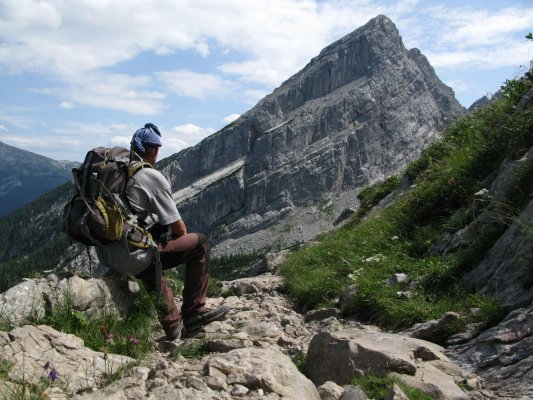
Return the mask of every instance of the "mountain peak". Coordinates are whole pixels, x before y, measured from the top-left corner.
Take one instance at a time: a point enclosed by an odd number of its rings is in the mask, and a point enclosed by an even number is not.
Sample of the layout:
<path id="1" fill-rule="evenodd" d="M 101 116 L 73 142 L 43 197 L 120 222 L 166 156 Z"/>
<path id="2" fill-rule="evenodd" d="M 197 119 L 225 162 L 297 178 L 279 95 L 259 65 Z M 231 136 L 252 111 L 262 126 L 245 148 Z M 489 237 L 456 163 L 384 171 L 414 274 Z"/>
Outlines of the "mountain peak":
<path id="1" fill-rule="evenodd" d="M 170 180 L 179 207 L 191 227 L 200 231 L 213 230 L 212 236 L 215 243 L 231 243 L 231 251 L 245 253 L 260 249 L 279 235 L 266 229 L 290 216 L 295 220 L 284 224 L 302 226 L 302 231 L 291 231 L 287 243 L 304 240 L 302 232 L 310 237 L 332 221 L 312 222 L 304 228 L 306 216 L 293 217 L 310 204 L 328 199 L 355 196 L 347 192 L 397 173 L 411 161 L 439 135 L 440 131 L 464 111 L 455 98 L 452 90 L 441 82 L 427 61 L 417 49 L 410 53 L 404 46 L 396 26 L 387 16 L 379 15 L 363 26 L 326 47 L 300 71 L 287 80 L 234 123 L 177 156 L 168 158 L 161 167 Z M 332 204 L 333 214 L 348 204 Z M 242 236 L 242 247 L 234 245 Z"/>

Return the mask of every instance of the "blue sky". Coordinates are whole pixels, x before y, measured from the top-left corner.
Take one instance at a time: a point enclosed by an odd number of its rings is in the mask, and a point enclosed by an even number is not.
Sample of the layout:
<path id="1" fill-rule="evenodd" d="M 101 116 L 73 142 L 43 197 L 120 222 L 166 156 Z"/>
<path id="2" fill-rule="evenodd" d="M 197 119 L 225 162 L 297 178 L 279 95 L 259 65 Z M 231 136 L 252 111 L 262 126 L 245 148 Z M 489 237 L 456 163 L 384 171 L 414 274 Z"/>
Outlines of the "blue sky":
<path id="1" fill-rule="evenodd" d="M 132 133 L 147 121 L 158 125 L 163 135 L 163 157 L 195 144 L 251 108 L 262 98 L 303 67 L 327 45 L 356 29 L 378 14 L 384 14 L 394 21 L 407 48 L 417 47 L 425 54 L 441 79 L 453 88 L 459 101 L 466 107 L 484 95 L 494 93 L 505 80 L 523 74 L 533 58 L 533 42 L 524 38 L 533 28 L 533 0 L 440 1 L 436 0 L 142 0 L 0 0 L 0 141 L 55 159 L 82 160 L 87 150 L 97 146 L 128 145 Z"/>

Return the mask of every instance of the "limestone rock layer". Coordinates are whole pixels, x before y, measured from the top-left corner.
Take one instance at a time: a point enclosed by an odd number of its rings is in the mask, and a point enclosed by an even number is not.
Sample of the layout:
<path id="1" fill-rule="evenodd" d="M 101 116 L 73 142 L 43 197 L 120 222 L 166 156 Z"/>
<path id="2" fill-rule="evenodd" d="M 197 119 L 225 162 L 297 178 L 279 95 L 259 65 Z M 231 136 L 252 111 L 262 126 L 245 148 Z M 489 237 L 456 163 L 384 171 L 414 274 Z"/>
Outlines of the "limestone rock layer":
<path id="1" fill-rule="evenodd" d="M 378 16 L 362 27 L 325 48 L 302 69 L 236 121 L 196 145 L 162 161 L 162 170 L 171 182 L 175 199 L 191 230 L 209 232 L 215 244 L 229 238 L 238 239 L 279 222 L 296 211 L 316 202 L 337 198 L 347 191 L 376 181 L 397 173 L 435 139 L 448 124 L 464 111 L 451 89 L 440 81 L 428 61 L 417 48 L 407 51 L 393 22 L 385 16 Z"/>

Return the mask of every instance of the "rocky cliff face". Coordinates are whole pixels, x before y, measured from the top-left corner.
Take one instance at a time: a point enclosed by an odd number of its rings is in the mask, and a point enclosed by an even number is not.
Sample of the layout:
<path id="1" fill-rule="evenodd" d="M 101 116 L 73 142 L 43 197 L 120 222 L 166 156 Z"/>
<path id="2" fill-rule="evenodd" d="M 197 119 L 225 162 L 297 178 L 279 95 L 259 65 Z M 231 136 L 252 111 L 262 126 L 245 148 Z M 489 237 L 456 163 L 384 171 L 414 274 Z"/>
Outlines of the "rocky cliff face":
<path id="1" fill-rule="evenodd" d="M 340 211 L 356 201 L 352 191 L 360 187 L 396 173 L 416 157 L 449 123 L 463 112 L 451 89 L 440 81 L 426 59 L 418 49 L 406 50 L 393 22 L 385 16 L 378 16 L 359 29 L 327 47 L 302 70 L 284 83 L 236 121 L 198 144 L 163 161 L 162 170 L 171 182 L 175 199 L 191 230 L 210 232 L 213 242 L 226 251 L 247 252 L 271 244 L 274 239 L 286 242 L 304 241 L 320 231 L 329 229 Z M 285 225 L 283 232 L 274 232 L 272 227 L 282 221 Z M 327 203 L 327 213 L 320 213 L 320 207 L 308 208 Z"/>

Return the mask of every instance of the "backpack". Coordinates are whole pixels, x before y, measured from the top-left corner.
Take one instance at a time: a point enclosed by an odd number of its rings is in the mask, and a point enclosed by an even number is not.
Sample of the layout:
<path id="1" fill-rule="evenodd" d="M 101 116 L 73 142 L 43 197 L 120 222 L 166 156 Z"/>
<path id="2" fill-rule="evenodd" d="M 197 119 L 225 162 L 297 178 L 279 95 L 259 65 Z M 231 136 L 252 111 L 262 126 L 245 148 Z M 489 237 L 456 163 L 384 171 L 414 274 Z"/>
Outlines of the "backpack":
<path id="1" fill-rule="evenodd" d="M 75 192 L 72 198 L 65 206 L 63 212 L 63 227 L 66 234 L 74 240 L 88 246 L 105 246 L 126 239 L 128 244 L 136 248 L 146 249 L 153 246 L 153 240 L 149 232 L 137 219 L 126 197 L 127 182 L 140 168 L 151 167 L 149 163 L 142 161 L 132 163 L 130 159 L 130 151 L 121 147 L 108 148 L 104 147 L 97 147 L 88 152 L 82 165 L 72 170 L 75 187 Z"/>

